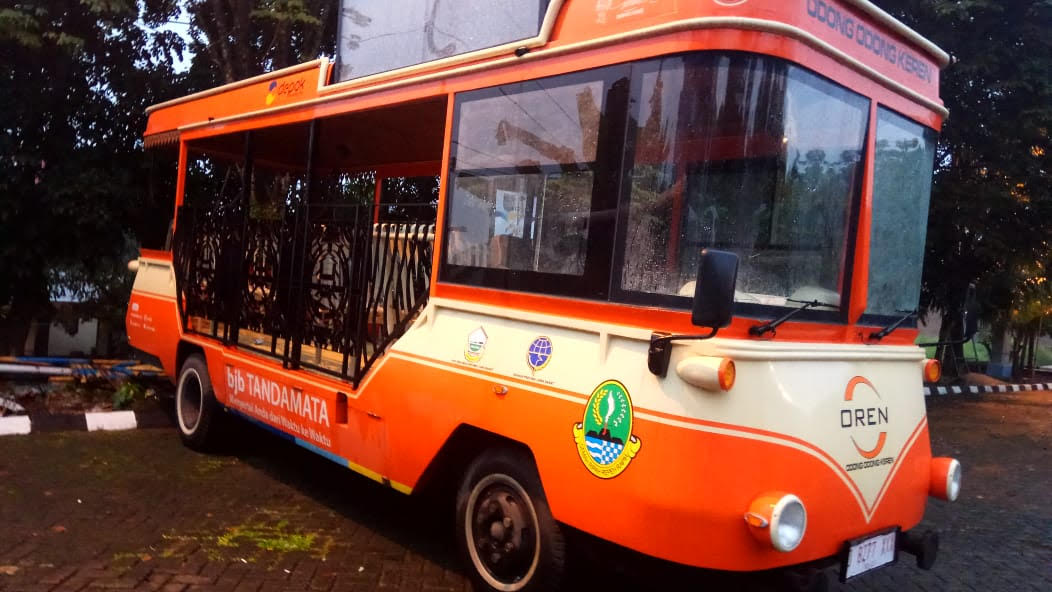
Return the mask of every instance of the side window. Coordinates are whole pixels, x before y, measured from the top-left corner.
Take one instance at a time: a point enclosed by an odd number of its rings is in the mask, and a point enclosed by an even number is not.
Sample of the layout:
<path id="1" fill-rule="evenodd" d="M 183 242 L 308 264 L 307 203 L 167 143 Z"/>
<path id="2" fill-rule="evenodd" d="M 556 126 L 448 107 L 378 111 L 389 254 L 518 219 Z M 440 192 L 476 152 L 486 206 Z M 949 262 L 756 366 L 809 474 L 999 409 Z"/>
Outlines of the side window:
<path id="1" fill-rule="evenodd" d="M 881 107 L 878 111 L 870 252 L 867 315 L 900 316 L 905 312 L 916 308 L 920 294 L 928 209 L 932 183 L 936 138 L 934 131 Z"/>
<path id="2" fill-rule="evenodd" d="M 621 122 L 628 81 L 623 68 L 608 68 L 464 93 L 456 101 L 457 124 L 453 144 L 442 280 L 491 287 L 601 298 L 607 291 L 616 190 L 616 158 L 621 144 L 603 141 Z"/>

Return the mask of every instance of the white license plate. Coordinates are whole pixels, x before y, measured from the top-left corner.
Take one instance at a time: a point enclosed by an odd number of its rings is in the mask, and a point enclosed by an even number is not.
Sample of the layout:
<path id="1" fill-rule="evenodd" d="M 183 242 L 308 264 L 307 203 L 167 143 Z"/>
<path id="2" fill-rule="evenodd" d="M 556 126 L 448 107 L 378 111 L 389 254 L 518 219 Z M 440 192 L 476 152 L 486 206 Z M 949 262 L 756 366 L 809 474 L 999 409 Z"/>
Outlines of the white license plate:
<path id="1" fill-rule="evenodd" d="M 897 529 L 892 531 L 855 540 L 848 543 L 847 554 L 842 573 L 843 580 L 847 580 L 871 570 L 894 562 L 896 558 L 896 543 Z"/>

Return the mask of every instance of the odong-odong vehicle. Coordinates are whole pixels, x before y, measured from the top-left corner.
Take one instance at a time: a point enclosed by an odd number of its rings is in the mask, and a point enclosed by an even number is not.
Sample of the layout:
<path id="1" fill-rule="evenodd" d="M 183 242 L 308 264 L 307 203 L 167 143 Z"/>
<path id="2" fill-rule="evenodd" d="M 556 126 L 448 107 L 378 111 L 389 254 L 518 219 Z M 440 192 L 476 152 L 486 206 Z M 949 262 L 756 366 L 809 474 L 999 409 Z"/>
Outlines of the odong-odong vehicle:
<path id="1" fill-rule="evenodd" d="M 366 0 L 343 4 L 336 61 L 324 58 L 153 106 L 145 136 L 177 206 L 170 249 L 142 252 L 126 320 L 132 345 L 157 357 L 177 386 L 178 429 L 187 445 L 206 449 L 228 412 L 242 416 L 406 495 L 445 477 L 455 480 L 458 537 L 469 575 L 480 590 L 543 590 L 556 586 L 563 572 L 566 525 L 645 554 L 691 566 L 740 571 L 839 565 L 840 578 L 850 579 L 910 553 L 927 569 L 936 558 L 937 534 L 917 529 L 929 495 L 953 501 L 961 487 L 958 461 L 932 457 L 921 382 L 940 371 L 913 342 L 936 134 L 946 113 L 938 97 L 939 70 L 949 56 L 864 0 L 525 0 L 420 2 Z"/>

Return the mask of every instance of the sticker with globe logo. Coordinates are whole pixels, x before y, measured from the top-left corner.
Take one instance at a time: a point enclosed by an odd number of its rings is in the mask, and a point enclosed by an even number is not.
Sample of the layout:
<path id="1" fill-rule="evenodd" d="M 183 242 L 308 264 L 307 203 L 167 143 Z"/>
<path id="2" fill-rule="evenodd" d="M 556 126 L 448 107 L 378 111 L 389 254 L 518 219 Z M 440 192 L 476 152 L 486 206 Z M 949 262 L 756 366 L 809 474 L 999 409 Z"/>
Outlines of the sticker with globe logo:
<path id="1" fill-rule="evenodd" d="M 630 396 L 624 385 L 617 380 L 608 380 L 599 385 L 592 393 L 587 403 L 583 421 L 573 426 L 573 433 L 579 455 L 586 468 L 595 476 L 605 479 L 616 477 L 626 469 L 641 447 L 641 440 L 632 434 L 633 412 Z"/>
<path id="2" fill-rule="evenodd" d="M 551 359 L 553 350 L 551 338 L 544 336 L 539 336 L 532 341 L 527 352 L 527 362 L 532 372 L 536 372 L 547 366 Z"/>

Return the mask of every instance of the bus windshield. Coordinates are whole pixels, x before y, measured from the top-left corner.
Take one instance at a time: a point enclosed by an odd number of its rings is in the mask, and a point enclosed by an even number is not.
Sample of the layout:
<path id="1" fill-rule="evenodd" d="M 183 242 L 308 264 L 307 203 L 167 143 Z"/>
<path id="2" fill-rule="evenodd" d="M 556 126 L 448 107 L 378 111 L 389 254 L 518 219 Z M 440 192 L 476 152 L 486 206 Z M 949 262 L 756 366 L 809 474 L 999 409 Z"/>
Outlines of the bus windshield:
<path id="1" fill-rule="evenodd" d="M 784 61 L 758 55 L 710 52 L 658 59 L 638 65 L 633 74 L 633 120 L 628 127 L 634 132 L 627 218 L 619 282 L 622 291 L 639 295 L 692 296 L 699 252 L 707 247 L 735 252 L 740 258 L 736 302 L 772 306 L 796 306 L 795 300 L 841 306 L 849 254 L 851 220 L 860 190 L 869 106 L 868 99 Z"/>

